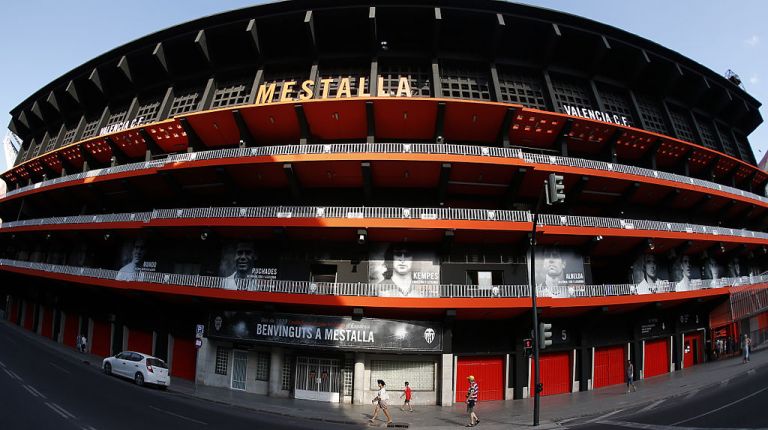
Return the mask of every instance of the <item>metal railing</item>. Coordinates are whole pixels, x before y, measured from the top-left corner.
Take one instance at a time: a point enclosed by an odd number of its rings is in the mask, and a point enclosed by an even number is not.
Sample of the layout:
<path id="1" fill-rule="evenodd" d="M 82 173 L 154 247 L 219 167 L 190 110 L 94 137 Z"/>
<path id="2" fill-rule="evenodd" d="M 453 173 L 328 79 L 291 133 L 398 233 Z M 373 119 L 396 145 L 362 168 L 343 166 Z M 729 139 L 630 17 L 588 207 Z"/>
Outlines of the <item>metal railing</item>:
<path id="1" fill-rule="evenodd" d="M 0 230 L 29 226 L 124 222 L 132 221 L 149 223 L 153 220 L 185 219 L 236 218 L 285 218 L 350 219 L 375 219 L 450 220 L 484 221 L 491 222 L 532 222 L 532 214 L 526 211 L 446 208 L 357 207 L 319 206 L 269 206 L 267 207 L 223 207 L 201 208 L 157 209 L 150 212 L 145 212 L 57 217 L 16 221 L 0 224 Z M 539 219 L 539 226 L 557 226 L 676 232 L 690 234 L 706 234 L 718 236 L 761 239 L 768 239 L 768 233 L 746 230 L 684 223 L 644 220 L 548 214 L 540 214 Z"/>
<path id="2" fill-rule="evenodd" d="M 236 279 L 220 277 L 152 272 L 133 272 L 129 273 L 101 268 L 81 267 L 5 259 L 0 259 L 0 267 L 9 267 L 27 269 L 43 272 L 127 282 L 141 282 L 160 285 L 179 286 L 253 292 L 263 292 L 310 295 L 375 297 L 380 296 L 381 286 L 377 284 L 365 283 L 332 283 L 301 281 L 258 279 Z M 635 284 L 577 285 L 550 287 L 538 284 L 536 293 L 542 297 L 563 298 L 596 297 L 638 295 L 675 292 L 676 288 L 674 282 L 660 281 L 657 287 L 648 293 L 639 293 Z M 419 288 L 419 298 L 530 298 L 530 289 L 528 285 L 500 285 L 489 287 L 482 287 L 474 285 L 443 284 Z M 714 280 L 693 280 L 685 291 L 759 284 L 768 282 L 767 275 L 733 278 L 722 278 Z"/>
<path id="3" fill-rule="evenodd" d="M 30 226 L 57 225 L 73 224 L 127 222 L 147 222 L 150 220 L 151 212 L 139 212 L 135 213 L 102 214 L 96 215 L 84 215 L 55 217 L 25 220 L 9 222 L 0 224 L 0 229 Z"/>
<path id="4" fill-rule="evenodd" d="M 541 154 L 525 153 L 520 148 L 505 148 L 469 145 L 414 143 L 351 143 L 341 144 L 288 145 L 243 148 L 234 148 L 175 154 L 153 161 L 133 163 L 79 173 L 40 182 L 8 191 L 4 197 L 9 197 L 19 193 L 52 185 L 80 180 L 90 177 L 103 176 L 123 172 L 162 167 L 175 164 L 201 160 L 307 154 L 398 153 L 460 155 L 505 158 L 517 158 L 530 163 L 558 165 L 624 173 L 638 176 L 668 180 L 677 183 L 693 185 L 757 200 L 763 203 L 768 203 L 768 197 L 712 182 L 681 175 L 632 166 L 592 160 Z"/>
<path id="5" fill-rule="evenodd" d="M 768 197 L 761 196 L 753 193 L 732 187 L 682 175 L 649 169 L 640 167 L 600 161 L 574 158 L 540 154 L 524 153 L 523 158 L 526 162 L 541 164 L 548 164 L 583 168 L 616 172 L 652 178 L 660 179 L 703 187 L 709 189 L 721 191 L 741 196 L 758 200 L 764 203 L 768 203 Z"/>

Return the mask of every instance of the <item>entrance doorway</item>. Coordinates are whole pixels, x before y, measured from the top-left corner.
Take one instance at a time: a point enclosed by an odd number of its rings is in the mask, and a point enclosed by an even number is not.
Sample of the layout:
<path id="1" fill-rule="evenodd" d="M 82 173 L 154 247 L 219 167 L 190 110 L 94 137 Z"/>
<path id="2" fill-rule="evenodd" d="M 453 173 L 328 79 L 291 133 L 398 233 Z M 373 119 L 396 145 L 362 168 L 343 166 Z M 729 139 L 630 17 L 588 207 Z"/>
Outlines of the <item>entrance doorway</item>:
<path id="1" fill-rule="evenodd" d="M 242 390 L 246 390 L 247 361 L 248 357 L 247 352 L 243 351 L 235 350 L 233 352 L 233 368 L 231 384 L 231 389 Z"/>
<path id="2" fill-rule="evenodd" d="M 295 383 L 295 398 L 338 403 L 340 400 L 340 360 L 336 359 L 317 358 L 309 357 L 297 357 Z"/>

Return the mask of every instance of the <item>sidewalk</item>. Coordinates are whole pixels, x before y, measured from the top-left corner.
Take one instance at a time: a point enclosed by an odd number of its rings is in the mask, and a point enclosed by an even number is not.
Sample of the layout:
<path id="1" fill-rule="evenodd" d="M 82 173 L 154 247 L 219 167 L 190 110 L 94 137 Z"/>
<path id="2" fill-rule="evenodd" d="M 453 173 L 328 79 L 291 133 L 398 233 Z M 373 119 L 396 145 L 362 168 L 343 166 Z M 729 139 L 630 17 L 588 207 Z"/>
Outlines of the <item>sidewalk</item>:
<path id="1" fill-rule="evenodd" d="M 543 397 L 541 401 L 541 424 L 538 428 L 547 429 L 559 427 L 558 422 L 589 416 L 596 416 L 631 407 L 638 407 L 660 400 L 683 395 L 719 384 L 744 374 L 751 369 L 768 364 L 768 354 L 758 353 L 751 356 L 751 362 L 745 365 L 739 357 L 697 365 L 691 368 L 637 382 L 638 392 L 627 394 L 624 384 L 591 391 Z M 245 408 L 265 413 L 339 424 L 365 425 L 372 412 L 372 405 L 351 405 L 276 398 L 216 387 L 196 385 L 190 381 L 174 378 L 168 391 L 172 393 Z M 390 410 L 396 427 L 418 429 L 459 428 L 467 423 L 464 403 L 456 404 L 451 407 L 429 406 L 416 406 L 413 413 L 401 412 L 399 399 L 394 398 Z M 484 429 L 532 428 L 533 399 L 481 402 L 476 410 Z M 7 322 L 2 321 L 24 335 L 30 337 L 78 361 L 83 361 L 99 371 L 103 357 L 80 353 L 74 349 L 42 337 Z M 385 427 L 384 421 L 378 421 L 373 427 Z"/>

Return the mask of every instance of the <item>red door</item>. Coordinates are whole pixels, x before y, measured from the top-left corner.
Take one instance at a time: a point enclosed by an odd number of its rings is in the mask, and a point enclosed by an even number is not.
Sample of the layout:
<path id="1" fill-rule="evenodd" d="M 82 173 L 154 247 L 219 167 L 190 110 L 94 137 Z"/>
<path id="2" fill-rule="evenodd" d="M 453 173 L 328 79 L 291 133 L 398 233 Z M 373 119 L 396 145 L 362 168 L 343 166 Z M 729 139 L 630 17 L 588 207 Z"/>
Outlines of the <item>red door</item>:
<path id="1" fill-rule="evenodd" d="M 110 355 L 111 335 L 111 326 L 109 322 L 98 320 L 93 320 L 93 326 L 91 344 L 91 353 L 100 356 L 105 357 Z"/>
<path id="2" fill-rule="evenodd" d="M 25 302 L 24 320 L 23 324 L 23 328 L 28 330 L 32 330 L 33 328 L 34 316 L 34 312 L 35 304 L 30 302 Z"/>
<path id="3" fill-rule="evenodd" d="M 572 385 L 571 378 L 571 352 L 560 352 L 541 354 L 539 360 L 541 364 L 540 379 L 543 385 L 543 390 L 541 395 L 551 395 L 571 392 Z M 531 379 L 530 387 L 534 387 L 535 366 L 532 366 Z"/>
<path id="4" fill-rule="evenodd" d="M 48 338 L 52 338 L 53 326 L 53 311 L 50 307 L 44 306 L 42 308 L 41 331 L 41 336 Z"/>
<path id="5" fill-rule="evenodd" d="M 77 346 L 75 344 L 77 339 L 79 327 L 79 316 L 74 313 L 66 313 L 64 325 L 63 336 L 63 343 L 74 348 Z"/>
<path id="6" fill-rule="evenodd" d="M 194 345 L 194 339 L 190 338 L 189 339 L 174 337 L 173 339 L 172 362 L 170 367 L 171 375 L 189 380 L 194 381 L 196 365 L 195 361 L 196 357 L 196 349 Z"/>
<path id="7" fill-rule="evenodd" d="M 128 329 L 128 340 L 127 344 L 130 351 L 139 352 L 151 355 L 153 348 L 153 333 L 135 329 Z"/>
<path id="8" fill-rule="evenodd" d="M 625 382 L 625 347 L 621 346 L 612 346 L 608 347 L 595 348 L 594 365 L 594 374 L 593 387 L 596 388 L 613 385 L 621 384 Z"/>
<path id="9" fill-rule="evenodd" d="M 688 333 L 684 335 L 684 354 L 683 367 L 688 368 L 700 363 L 702 356 L 701 352 L 703 336 L 701 332 L 697 332 L 695 333 Z"/>
<path id="10" fill-rule="evenodd" d="M 12 297 L 11 298 L 11 309 L 9 314 L 8 315 L 8 321 L 13 322 L 11 323 L 16 324 L 16 320 L 18 320 L 19 316 L 19 302 Z"/>
<path id="11" fill-rule="evenodd" d="M 478 385 L 479 390 L 478 395 L 478 401 L 499 400 L 504 400 L 504 357 L 458 357 L 457 372 L 456 402 L 464 402 L 466 399 L 466 393 L 469 386 L 467 379 L 468 376 L 473 375 Z"/>
<path id="12" fill-rule="evenodd" d="M 646 341 L 645 344 L 645 349 L 644 378 L 647 378 L 667 373 L 669 372 L 669 365 L 670 361 L 669 350 L 669 343 L 668 339 L 658 339 L 660 340 Z"/>

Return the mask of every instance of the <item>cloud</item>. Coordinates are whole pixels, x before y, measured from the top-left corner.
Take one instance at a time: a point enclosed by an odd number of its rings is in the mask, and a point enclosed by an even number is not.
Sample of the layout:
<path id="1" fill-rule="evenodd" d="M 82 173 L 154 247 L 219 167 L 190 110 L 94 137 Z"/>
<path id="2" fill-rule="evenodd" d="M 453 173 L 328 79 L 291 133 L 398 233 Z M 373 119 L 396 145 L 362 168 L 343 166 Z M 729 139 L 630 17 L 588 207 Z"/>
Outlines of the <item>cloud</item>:
<path id="1" fill-rule="evenodd" d="M 749 83 L 753 85 L 755 85 L 759 83 L 760 81 L 759 76 L 755 74 L 753 74 L 749 79 Z"/>
<path id="2" fill-rule="evenodd" d="M 751 47 L 753 47 L 757 45 L 760 41 L 760 37 L 758 35 L 754 34 L 752 36 L 745 40 L 744 41 L 745 44 Z"/>

